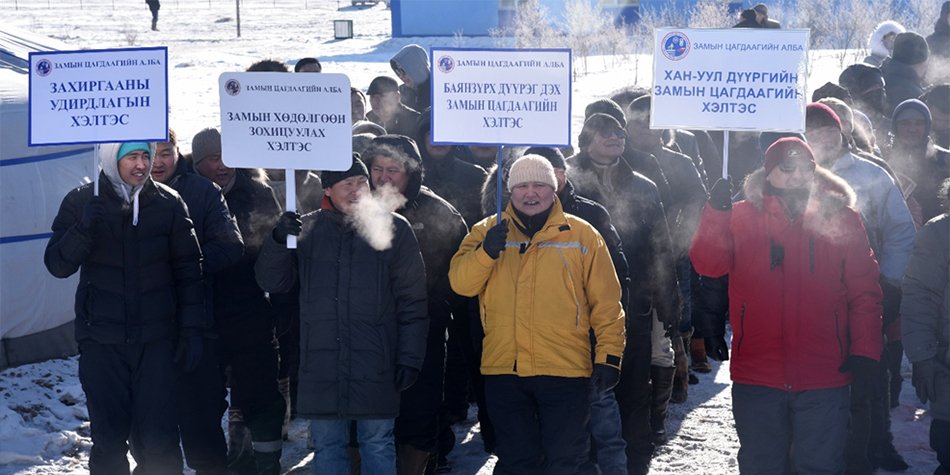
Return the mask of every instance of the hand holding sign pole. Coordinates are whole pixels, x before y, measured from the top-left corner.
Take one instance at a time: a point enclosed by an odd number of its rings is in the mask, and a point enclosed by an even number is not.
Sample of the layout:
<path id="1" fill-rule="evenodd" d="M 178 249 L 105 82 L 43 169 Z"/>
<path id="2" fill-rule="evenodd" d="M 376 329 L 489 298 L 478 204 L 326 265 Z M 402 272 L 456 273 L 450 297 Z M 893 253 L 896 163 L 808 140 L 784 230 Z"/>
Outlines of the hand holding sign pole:
<path id="1" fill-rule="evenodd" d="M 219 77 L 221 116 L 222 158 L 229 167 L 286 169 L 286 211 L 296 211 L 296 190 L 295 171 L 300 169 L 344 171 L 352 164 L 352 145 L 350 87 L 349 79 L 343 74 L 311 74 L 299 75 L 276 72 L 246 72 L 242 73 L 224 73 Z M 288 248 L 296 248 L 297 238 L 289 235 L 287 242 Z"/>

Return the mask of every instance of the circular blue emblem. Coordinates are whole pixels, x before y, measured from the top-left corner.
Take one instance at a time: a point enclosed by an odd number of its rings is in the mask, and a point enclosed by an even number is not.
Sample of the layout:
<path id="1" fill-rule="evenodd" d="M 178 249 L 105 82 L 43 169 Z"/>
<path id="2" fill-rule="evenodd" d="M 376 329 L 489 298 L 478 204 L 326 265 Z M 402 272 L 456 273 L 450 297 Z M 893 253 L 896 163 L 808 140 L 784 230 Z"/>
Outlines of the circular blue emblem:
<path id="1" fill-rule="evenodd" d="M 239 81 L 235 79 L 229 79 L 225 84 L 225 89 L 228 94 L 232 96 L 238 95 L 241 91 L 241 85 Z"/>
<path id="2" fill-rule="evenodd" d="M 438 66 L 440 71 L 444 73 L 449 73 L 454 70 L 455 66 L 455 60 L 450 56 L 441 56 L 438 61 Z"/>
<path id="3" fill-rule="evenodd" d="M 680 32 L 671 32 L 664 37 L 662 43 L 662 52 L 665 57 L 672 61 L 678 61 L 686 57 L 690 50 L 690 42 L 687 36 Z"/>
<path id="4" fill-rule="evenodd" d="M 53 64 L 47 59 L 42 59 L 35 65 L 36 72 L 39 76 L 43 77 L 47 76 L 51 73 L 53 68 Z"/>

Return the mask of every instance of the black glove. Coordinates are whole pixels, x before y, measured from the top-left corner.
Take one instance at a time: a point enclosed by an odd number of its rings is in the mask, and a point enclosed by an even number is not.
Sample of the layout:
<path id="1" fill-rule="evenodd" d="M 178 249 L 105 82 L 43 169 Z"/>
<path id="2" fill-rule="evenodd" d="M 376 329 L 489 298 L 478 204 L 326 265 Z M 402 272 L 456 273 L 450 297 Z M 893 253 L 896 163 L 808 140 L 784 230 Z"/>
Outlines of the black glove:
<path id="1" fill-rule="evenodd" d="M 203 336 L 199 333 L 187 333 L 180 337 L 176 354 L 174 361 L 180 364 L 185 373 L 189 373 L 195 370 L 198 366 L 203 354 Z"/>
<path id="2" fill-rule="evenodd" d="M 400 392 L 404 391 L 413 385 L 419 377 L 419 370 L 403 365 L 397 365 L 395 373 L 395 385 Z"/>
<path id="3" fill-rule="evenodd" d="M 707 356 L 712 359 L 720 362 L 729 360 L 729 347 L 723 336 L 717 336 L 713 337 L 708 337 L 704 338 L 704 344 Z"/>
<path id="4" fill-rule="evenodd" d="M 494 226 L 487 232 L 484 240 L 482 246 L 486 253 L 493 259 L 497 259 L 501 253 L 505 248 L 508 230 L 507 225 L 507 220 L 503 220 Z"/>
<path id="5" fill-rule="evenodd" d="M 620 377 L 620 370 L 612 366 L 604 364 L 595 364 L 593 370 L 591 378 L 591 382 L 595 389 L 600 393 L 608 391 L 618 384 Z"/>
<path id="6" fill-rule="evenodd" d="M 720 178 L 712 187 L 709 192 L 709 197 L 708 202 L 713 208 L 722 211 L 726 211 L 732 209 L 732 197 L 733 193 L 730 181 L 731 180 Z"/>
<path id="7" fill-rule="evenodd" d="M 273 238 L 277 243 L 286 244 L 288 235 L 298 236 L 300 234 L 302 226 L 301 216 L 297 213 L 293 211 L 287 211 L 280 216 L 272 233 Z"/>
<path id="8" fill-rule="evenodd" d="M 900 314 L 900 308 L 902 293 L 901 288 L 886 282 L 882 279 L 880 283 L 883 293 L 883 321 L 885 326 L 896 320 Z"/>
<path id="9" fill-rule="evenodd" d="M 99 224 L 103 221 L 106 213 L 104 198 L 97 196 L 93 196 L 84 206 L 79 223 L 79 227 L 84 231 L 90 233 L 95 233 Z"/>
<path id="10" fill-rule="evenodd" d="M 936 380 L 939 368 L 934 358 L 913 363 L 912 381 L 916 394 L 922 403 L 933 401 L 936 395 Z"/>
<path id="11" fill-rule="evenodd" d="M 867 400 L 876 398 L 880 394 L 881 378 L 879 363 L 867 357 L 857 356 L 852 355 L 847 358 L 844 363 L 840 366 L 839 371 L 843 373 L 850 371 L 852 375 L 851 391 L 855 399 L 862 400 Z"/>

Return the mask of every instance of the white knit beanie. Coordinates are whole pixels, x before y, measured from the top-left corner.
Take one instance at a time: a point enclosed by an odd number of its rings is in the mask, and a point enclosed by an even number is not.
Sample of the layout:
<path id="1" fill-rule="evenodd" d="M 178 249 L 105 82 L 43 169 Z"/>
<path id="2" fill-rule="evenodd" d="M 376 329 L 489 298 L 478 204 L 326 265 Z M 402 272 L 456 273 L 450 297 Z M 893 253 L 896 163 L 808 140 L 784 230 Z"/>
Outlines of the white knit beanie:
<path id="1" fill-rule="evenodd" d="M 509 192 L 516 186 L 523 183 L 537 182 L 546 184 L 557 190 L 557 182 L 553 168 L 549 161 L 540 155 L 529 154 L 521 157 L 511 166 L 508 179 L 508 188 Z"/>

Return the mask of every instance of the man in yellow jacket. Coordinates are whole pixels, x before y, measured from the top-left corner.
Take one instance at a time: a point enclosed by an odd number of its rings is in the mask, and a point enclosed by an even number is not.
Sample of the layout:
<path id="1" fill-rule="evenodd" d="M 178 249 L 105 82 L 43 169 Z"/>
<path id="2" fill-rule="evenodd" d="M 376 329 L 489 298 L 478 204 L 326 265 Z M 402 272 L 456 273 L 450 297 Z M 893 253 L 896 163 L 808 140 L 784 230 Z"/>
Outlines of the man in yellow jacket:
<path id="1" fill-rule="evenodd" d="M 450 279 L 453 290 L 463 296 L 479 296 L 484 337 L 481 371 L 485 376 L 486 403 L 496 429 L 498 461 L 495 474 L 540 475 L 597 473 L 589 460 L 589 402 L 590 384 L 602 392 L 611 389 L 619 379 L 625 336 L 620 286 L 605 241 L 589 223 L 565 213 L 556 197 L 556 179 L 550 163 L 540 156 L 527 155 L 517 160 L 510 169 L 508 183 L 511 199 L 498 224 L 494 216 L 478 222 L 464 240 L 451 262 Z"/>

